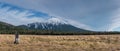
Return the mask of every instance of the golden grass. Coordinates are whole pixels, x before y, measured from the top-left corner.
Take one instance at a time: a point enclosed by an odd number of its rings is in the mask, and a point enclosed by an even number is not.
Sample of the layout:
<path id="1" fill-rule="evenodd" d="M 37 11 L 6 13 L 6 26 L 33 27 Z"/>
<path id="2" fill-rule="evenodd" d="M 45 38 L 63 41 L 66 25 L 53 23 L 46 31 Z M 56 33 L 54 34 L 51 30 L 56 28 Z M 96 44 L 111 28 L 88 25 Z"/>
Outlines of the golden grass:
<path id="1" fill-rule="evenodd" d="M 13 43 L 14 41 L 14 35 L 0 35 L 0 51 L 120 51 L 120 35 L 89 35 L 83 36 L 85 35 L 74 36 L 76 35 L 72 36 L 58 36 L 42 35 L 20 35 L 20 44 L 17 45 Z"/>

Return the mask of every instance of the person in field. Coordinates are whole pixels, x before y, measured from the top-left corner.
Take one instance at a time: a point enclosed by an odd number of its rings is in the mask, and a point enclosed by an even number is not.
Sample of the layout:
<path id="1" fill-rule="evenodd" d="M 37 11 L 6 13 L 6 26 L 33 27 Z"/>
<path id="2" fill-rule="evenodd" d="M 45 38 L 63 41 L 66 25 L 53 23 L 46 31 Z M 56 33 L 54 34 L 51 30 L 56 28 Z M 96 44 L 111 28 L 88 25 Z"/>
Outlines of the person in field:
<path id="1" fill-rule="evenodd" d="M 15 39 L 14 44 L 19 44 L 19 35 L 17 31 L 16 31 L 15 35 Z"/>

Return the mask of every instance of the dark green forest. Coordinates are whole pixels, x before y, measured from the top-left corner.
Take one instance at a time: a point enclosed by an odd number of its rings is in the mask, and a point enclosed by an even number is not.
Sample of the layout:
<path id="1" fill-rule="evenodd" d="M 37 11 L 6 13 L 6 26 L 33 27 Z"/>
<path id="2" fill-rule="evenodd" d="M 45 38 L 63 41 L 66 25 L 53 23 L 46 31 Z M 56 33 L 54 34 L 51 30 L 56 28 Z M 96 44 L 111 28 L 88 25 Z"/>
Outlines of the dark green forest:
<path id="1" fill-rule="evenodd" d="M 115 35 L 120 34 L 120 32 L 93 32 L 95 31 L 89 32 L 62 32 L 58 31 L 46 30 L 32 30 L 22 29 L 19 29 L 15 30 L 0 30 L 0 34 L 15 34 L 16 30 L 19 34 L 24 35 Z"/>

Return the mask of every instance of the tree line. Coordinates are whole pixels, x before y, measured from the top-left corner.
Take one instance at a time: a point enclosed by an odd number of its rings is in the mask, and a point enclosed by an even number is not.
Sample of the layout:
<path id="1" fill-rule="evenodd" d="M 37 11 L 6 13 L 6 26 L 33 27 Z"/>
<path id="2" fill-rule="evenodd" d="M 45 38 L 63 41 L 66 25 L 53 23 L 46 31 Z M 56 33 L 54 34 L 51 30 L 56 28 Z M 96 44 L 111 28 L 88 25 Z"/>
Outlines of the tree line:
<path id="1" fill-rule="evenodd" d="M 16 30 L 0 30 L 0 34 L 15 34 L 16 31 L 20 34 L 25 35 L 111 35 L 120 34 L 120 32 L 114 31 L 106 32 L 108 31 L 100 32 L 96 32 L 92 31 L 88 32 L 71 32 L 67 31 L 69 32 L 60 31 L 46 30 L 25 30 L 27 29 L 19 30 L 20 29 Z"/>

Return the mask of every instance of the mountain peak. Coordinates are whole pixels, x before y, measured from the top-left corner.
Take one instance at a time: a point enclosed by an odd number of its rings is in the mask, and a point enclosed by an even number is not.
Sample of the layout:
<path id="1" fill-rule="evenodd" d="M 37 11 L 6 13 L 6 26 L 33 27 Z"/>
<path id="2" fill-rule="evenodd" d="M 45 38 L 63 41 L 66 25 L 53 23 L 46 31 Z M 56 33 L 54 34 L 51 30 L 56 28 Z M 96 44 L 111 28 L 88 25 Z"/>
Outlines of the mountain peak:
<path id="1" fill-rule="evenodd" d="M 48 19 L 47 23 L 54 24 L 54 25 L 63 24 L 68 24 L 68 22 L 61 18 L 57 17 L 52 17 Z"/>

